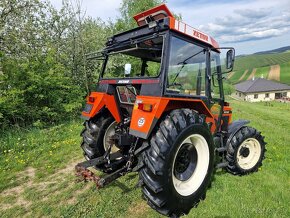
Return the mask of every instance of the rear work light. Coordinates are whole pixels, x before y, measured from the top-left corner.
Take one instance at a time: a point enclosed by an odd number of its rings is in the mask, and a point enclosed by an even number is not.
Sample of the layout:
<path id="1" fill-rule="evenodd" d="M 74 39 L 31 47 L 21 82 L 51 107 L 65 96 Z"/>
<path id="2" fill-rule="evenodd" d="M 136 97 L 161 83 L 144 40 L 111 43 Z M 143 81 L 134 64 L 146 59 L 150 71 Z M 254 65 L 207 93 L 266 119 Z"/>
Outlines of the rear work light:
<path id="1" fill-rule="evenodd" d="M 138 109 L 145 111 L 150 112 L 152 111 L 153 107 L 151 104 L 143 103 L 138 103 Z"/>
<path id="2" fill-rule="evenodd" d="M 90 103 L 94 103 L 95 99 L 95 98 L 90 96 L 88 99 L 88 100 Z"/>

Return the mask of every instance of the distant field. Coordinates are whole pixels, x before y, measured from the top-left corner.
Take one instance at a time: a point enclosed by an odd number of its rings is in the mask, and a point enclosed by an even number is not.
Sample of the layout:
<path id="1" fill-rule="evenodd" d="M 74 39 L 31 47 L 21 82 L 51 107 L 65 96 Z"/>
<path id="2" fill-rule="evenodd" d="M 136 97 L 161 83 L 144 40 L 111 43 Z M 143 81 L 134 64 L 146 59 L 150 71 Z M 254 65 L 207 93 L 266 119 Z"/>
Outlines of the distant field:
<path id="1" fill-rule="evenodd" d="M 270 71 L 270 66 L 265 66 L 267 67 L 263 67 L 257 68 L 255 75 L 255 78 L 266 78 L 268 77 L 269 69 Z"/>
<path id="2" fill-rule="evenodd" d="M 290 84 L 290 52 L 283 52 L 285 53 L 265 54 L 257 54 L 249 55 L 241 57 L 237 57 L 236 59 L 234 71 L 235 72 L 228 80 L 232 83 L 237 83 L 248 79 L 251 74 L 253 69 L 256 68 L 256 71 L 254 75 L 255 78 L 262 77 L 267 79 L 269 75 L 270 67 L 273 65 L 280 65 L 280 82 Z M 244 74 L 246 70 L 248 70 L 245 75 Z"/>
<path id="3" fill-rule="evenodd" d="M 290 85 L 290 62 L 286 62 L 288 63 L 284 63 L 280 65 L 280 81 Z"/>

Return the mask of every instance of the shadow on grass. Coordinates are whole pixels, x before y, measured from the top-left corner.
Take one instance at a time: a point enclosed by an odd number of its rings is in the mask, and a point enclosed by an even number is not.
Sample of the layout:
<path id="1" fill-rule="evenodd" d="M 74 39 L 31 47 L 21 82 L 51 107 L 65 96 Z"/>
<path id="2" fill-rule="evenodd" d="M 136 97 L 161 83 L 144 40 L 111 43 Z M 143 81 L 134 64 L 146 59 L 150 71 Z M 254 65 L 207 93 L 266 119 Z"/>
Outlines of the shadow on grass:
<path id="1" fill-rule="evenodd" d="M 122 190 L 123 194 L 131 192 L 133 190 L 132 188 L 117 180 L 115 181 L 111 184 L 110 184 L 111 186 L 120 188 Z"/>
<path id="2" fill-rule="evenodd" d="M 107 185 L 103 188 L 101 189 L 107 189 L 111 187 L 111 188 L 113 187 L 117 187 L 121 189 L 123 194 L 128 193 L 129 193 L 138 187 L 136 186 L 138 185 L 134 185 L 132 186 L 129 181 L 135 180 L 138 175 L 139 174 L 128 174 L 127 176 L 126 174 L 125 181 L 119 181 L 118 179 Z M 129 185 L 126 185 L 127 184 Z"/>

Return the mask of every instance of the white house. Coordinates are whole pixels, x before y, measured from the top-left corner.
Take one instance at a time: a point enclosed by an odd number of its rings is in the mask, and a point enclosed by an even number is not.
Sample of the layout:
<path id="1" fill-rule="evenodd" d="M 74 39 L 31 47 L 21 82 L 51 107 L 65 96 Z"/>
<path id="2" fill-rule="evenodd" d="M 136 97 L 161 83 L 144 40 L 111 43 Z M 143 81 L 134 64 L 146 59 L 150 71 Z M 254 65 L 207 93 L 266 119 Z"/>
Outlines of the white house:
<path id="1" fill-rule="evenodd" d="M 255 79 L 249 80 L 236 84 L 235 87 L 236 90 L 233 96 L 239 99 L 251 102 L 265 101 L 269 101 L 277 99 L 286 98 L 290 98 L 290 86 L 288 85 L 261 78 L 257 78 Z"/>

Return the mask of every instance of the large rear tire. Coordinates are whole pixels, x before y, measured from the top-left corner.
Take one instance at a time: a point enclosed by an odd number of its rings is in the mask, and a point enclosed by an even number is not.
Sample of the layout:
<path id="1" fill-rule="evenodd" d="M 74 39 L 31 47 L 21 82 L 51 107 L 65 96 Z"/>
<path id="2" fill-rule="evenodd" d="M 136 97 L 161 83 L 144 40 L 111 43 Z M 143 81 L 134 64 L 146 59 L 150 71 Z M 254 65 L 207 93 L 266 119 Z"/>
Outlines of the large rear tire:
<path id="1" fill-rule="evenodd" d="M 139 174 L 142 186 L 143 193 L 149 205 L 163 215 L 172 216 L 180 216 L 189 212 L 192 207 L 197 206 L 200 200 L 205 198 L 206 191 L 211 182 L 214 166 L 214 146 L 211 133 L 203 117 L 191 110 L 187 109 L 179 109 L 171 112 L 159 125 L 155 131 L 149 141 L 149 148 L 141 153 L 140 159 L 144 161 L 144 166 L 139 170 Z"/>
<path id="2" fill-rule="evenodd" d="M 235 175 L 245 175 L 250 173 L 255 172 L 262 166 L 262 162 L 265 157 L 265 150 L 266 152 L 264 138 L 255 128 L 244 126 L 233 136 L 227 147 L 227 153 L 226 158 L 229 163 L 227 169 L 227 171 Z"/>
<path id="3" fill-rule="evenodd" d="M 93 118 L 89 120 L 84 123 L 85 128 L 82 130 L 81 134 L 82 138 L 81 147 L 82 148 L 84 152 L 84 156 L 87 160 L 99 157 L 103 155 L 108 148 L 110 143 L 109 141 L 111 136 L 115 134 L 115 127 L 117 123 L 111 115 L 107 113 L 101 115 L 96 118 Z M 114 144 L 111 149 L 112 153 L 117 151 L 118 149 Z M 108 172 L 101 166 L 97 168 L 100 169 L 104 171 L 104 172 Z"/>

